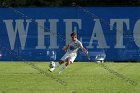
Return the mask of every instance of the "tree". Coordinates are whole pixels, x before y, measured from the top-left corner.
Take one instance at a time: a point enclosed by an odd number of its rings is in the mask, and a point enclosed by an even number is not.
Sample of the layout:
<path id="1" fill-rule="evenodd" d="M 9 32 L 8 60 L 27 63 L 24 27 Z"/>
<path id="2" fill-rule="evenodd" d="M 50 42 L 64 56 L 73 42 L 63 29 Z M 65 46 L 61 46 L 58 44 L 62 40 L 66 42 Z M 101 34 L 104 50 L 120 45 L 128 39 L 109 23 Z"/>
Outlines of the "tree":
<path id="1" fill-rule="evenodd" d="M 61 6 L 71 6 L 75 5 L 84 6 L 131 6 L 140 5 L 140 0 L 0 0 L 0 2 L 1 6 L 4 2 L 5 3 L 9 6 L 14 7 L 46 7 Z"/>

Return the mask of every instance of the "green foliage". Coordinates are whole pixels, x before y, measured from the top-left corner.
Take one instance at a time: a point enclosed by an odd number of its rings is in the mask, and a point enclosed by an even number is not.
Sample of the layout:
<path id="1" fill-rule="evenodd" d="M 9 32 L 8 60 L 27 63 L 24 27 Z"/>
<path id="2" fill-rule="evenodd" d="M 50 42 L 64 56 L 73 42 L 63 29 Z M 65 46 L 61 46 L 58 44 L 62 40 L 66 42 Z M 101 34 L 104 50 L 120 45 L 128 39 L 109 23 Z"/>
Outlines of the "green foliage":
<path id="1" fill-rule="evenodd" d="M 10 6 L 13 7 L 52 7 L 56 6 L 54 7 L 62 6 L 60 7 L 67 6 L 71 6 L 69 7 L 73 6 L 73 4 L 81 6 L 136 6 L 140 5 L 140 0 L 114 0 L 116 1 L 112 0 L 0 0 L 1 5 L 4 2 Z"/>

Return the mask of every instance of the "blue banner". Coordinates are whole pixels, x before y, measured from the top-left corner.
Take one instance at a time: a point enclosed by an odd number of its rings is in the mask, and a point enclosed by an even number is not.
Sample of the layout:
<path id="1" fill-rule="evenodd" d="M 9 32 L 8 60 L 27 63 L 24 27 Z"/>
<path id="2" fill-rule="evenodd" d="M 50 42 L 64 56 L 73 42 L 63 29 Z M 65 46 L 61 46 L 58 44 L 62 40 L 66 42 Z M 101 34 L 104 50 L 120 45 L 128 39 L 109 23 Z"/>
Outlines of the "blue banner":
<path id="1" fill-rule="evenodd" d="M 84 47 L 89 51 L 89 55 L 93 60 L 99 56 L 104 55 L 106 61 L 140 61 L 140 11 L 139 13 L 140 7 L 69 7 L 59 8 L 54 8 L 0 8 L 0 60 L 9 61 L 21 60 L 36 61 L 41 61 L 58 60 L 66 53 L 62 49 L 71 39 L 70 34 L 75 31 L 78 35 L 78 39 L 82 42 Z M 88 61 L 88 59 L 84 53 L 78 51 L 77 61 Z"/>

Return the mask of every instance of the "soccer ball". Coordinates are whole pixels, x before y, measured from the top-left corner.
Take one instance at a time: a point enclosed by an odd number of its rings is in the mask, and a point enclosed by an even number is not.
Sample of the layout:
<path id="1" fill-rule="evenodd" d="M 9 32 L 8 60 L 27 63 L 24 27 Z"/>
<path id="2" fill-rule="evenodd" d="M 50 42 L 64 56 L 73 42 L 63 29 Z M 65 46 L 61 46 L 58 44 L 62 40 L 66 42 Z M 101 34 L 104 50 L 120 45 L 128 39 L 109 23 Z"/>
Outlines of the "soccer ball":
<path id="1" fill-rule="evenodd" d="M 53 61 L 51 61 L 49 65 L 50 68 L 54 68 L 55 66 L 55 62 Z"/>

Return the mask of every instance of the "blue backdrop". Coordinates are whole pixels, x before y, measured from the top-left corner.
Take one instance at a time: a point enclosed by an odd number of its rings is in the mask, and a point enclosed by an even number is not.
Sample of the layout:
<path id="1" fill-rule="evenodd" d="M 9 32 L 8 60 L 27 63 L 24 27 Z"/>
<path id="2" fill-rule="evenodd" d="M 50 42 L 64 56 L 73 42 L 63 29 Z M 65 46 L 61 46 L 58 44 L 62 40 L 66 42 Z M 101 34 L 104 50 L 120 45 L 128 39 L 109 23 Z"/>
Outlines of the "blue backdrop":
<path id="1" fill-rule="evenodd" d="M 59 8 L 54 8 L 0 8 L 0 60 L 7 60 L 5 61 L 14 60 L 21 60 L 38 61 L 59 60 L 64 54 L 62 49 L 65 44 L 70 40 L 70 33 L 74 31 L 78 33 L 78 38 L 89 51 L 89 55 L 94 61 L 95 56 L 105 54 L 107 61 L 139 61 L 140 59 L 140 16 L 139 7 L 71 7 Z M 76 60 L 81 61 L 88 61 L 87 57 L 80 51 Z"/>

